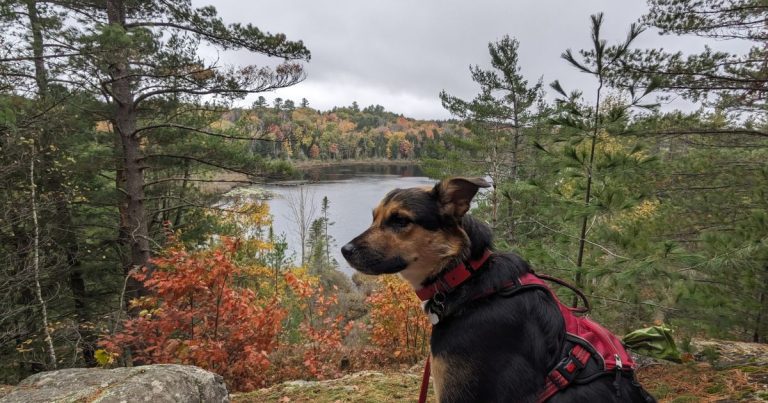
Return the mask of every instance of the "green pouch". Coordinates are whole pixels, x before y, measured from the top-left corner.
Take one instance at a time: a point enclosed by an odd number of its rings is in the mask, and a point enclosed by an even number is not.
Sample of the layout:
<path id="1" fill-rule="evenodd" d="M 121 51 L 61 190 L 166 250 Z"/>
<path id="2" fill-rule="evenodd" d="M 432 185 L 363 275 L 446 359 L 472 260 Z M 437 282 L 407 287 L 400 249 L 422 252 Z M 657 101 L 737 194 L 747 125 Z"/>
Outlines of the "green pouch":
<path id="1" fill-rule="evenodd" d="M 675 362 L 679 363 L 682 362 L 680 353 L 677 348 L 673 338 L 671 329 L 662 325 L 635 330 L 625 335 L 622 339 L 623 343 L 630 349 L 642 355 Z"/>

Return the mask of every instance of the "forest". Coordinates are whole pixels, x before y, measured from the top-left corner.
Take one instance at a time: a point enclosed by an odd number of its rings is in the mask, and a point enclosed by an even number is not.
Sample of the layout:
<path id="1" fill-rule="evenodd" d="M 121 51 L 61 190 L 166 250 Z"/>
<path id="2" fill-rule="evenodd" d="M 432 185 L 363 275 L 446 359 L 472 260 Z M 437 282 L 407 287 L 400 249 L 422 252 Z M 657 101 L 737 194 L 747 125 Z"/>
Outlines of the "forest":
<path id="1" fill-rule="evenodd" d="M 194 7 L 190 1 L 86 1 L 6 0 L 0 3 L 0 294 L 0 384 L 13 384 L 38 371 L 75 367 L 110 367 L 158 363 L 190 363 L 223 375 L 231 391 L 247 391 L 294 379 L 328 379 L 359 370 L 410 367 L 428 353 L 429 324 L 409 286 L 397 278 L 342 275 L 327 250 L 336 246 L 328 232 L 328 199 L 315 208 L 321 213 L 306 225 L 308 257 L 297 262 L 287 257 L 285 239 L 273 231 L 266 201 L 241 195 L 223 206 L 216 183 L 247 187 L 293 176 L 313 160 L 336 165 L 351 161 L 410 161 L 421 164 L 431 177 L 484 176 L 494 182 L 471 213 L 492 225 L 498 250 L 515 250 L 540 271 L 571 281 L 592 299 L 593 315 L 619 335 L 654 324 L 671 327 L 682 351 L 693 337 L 768 343 L 768 7 L 763 0 L 648 0 L 648 10 L 620 41 L 603 37 L 604 15 L 596 13 L 582 27 L 592 46 L 584 49 L 564 49 L 559 61 L 591 78 L 589 89 L 523 75 L 516 37 L 489 38 L 487 57 L 468 69 L 478 94 L 466 100 L 447 87 L 435 95 L 454 118 L 423 121 L 388 111 L 382 106 L 340 106 L 324 111 L 311 107 L 311 100 L 267 99 L 261 94 L 298 84 L 312 74 L 311 53 L 302 40 L 221 19 L 213 6 Z M 653 30 L 669 36 L 695 36 L 709 41 L 750 43 L 746 53 L 705 50 L 690 54 L 634 46 L 637 38 Z M 265 65 L 224 65 L 199 53 L 201 46 L 252 53 L 271 61 Z M 669 99 L 685 100 L 691 107 L 671 109 Z M 246 107 L 241 100 L 256 93 L 256 101 Z"/>

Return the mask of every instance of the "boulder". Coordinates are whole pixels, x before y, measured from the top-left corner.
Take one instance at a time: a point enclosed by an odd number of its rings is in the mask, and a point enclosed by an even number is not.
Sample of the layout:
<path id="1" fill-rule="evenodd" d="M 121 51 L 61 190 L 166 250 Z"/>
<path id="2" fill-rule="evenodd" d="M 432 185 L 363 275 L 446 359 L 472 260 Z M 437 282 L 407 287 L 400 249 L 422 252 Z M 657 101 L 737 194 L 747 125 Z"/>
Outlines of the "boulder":
<path id="1" fill-rule="evenodd" d="M 0 398 L 0 402 L 22 402 L 26 403 L 43 402 L 101 402 L 105 403 L 160 402 L 229 402 L 228 392 L 222 377 L 194 366 L 162 364 L 126 368 L 104 369 L 72 368 L 36 374 L 24 380 L 7 394 Z"/>

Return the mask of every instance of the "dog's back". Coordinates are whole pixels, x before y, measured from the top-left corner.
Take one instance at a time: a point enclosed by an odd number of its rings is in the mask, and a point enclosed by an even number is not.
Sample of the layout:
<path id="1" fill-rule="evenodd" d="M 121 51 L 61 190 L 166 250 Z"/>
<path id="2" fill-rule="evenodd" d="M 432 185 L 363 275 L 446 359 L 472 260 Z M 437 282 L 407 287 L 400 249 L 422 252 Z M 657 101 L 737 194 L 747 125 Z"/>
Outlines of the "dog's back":
<path id="1" fill-rule="evenodd" d="M 511 279 L 519 277 L 531 270 L 517 254 L 494 254 L 489 260 L 488 267 L 460 288 L 446 307 L 451 313 L 434 326 L 431 341 L 435 382 L 441 402 L 490 401 L 507 401 L 536 402 L 543 388 L 547 374 L 560 360 L 565 341 L 565 324 L 556 302 L 548 292 L 538 289 L 522 292 L 509 296 L 497 293 L 482 299 L 469 300 L 476 294 L 500 288 Z M 611 374 L 606 374 L 586 384 L 575 384 L 558 392 L 548 401 L 553 402 L 648 402 L 648 396 L 629 374 L 622 374 L 619 384 Z"/>

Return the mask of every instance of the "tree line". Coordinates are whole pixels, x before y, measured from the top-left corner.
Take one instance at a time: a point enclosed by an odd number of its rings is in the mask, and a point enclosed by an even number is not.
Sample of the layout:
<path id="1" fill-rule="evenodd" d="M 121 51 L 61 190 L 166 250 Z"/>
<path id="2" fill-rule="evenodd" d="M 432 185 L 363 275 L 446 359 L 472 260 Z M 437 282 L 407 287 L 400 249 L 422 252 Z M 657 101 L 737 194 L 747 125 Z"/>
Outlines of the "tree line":
<path id="1" fill-rule="evenodd" d="M 334 161 L 367 159 L 388 160 L 417 160 L 444 142 L 445 136 L 466 136 L 467 130 L 456 121 L 417 120 L 386 111 L 382 105 L 371 105 L 362 109 L 355 103 L 347 107 L 336 107 L 324 112 L 311 108 L 305 97 L 297 108 L 293 101 L 276 98 L 270 107 L 261 95 L 249 109 L 234 109 L 225 114 L 220 125 L 226 127 L 237 127 L 254 133 L 258 138 L 271 140 L 270 142 L 254 141 L 251 147 L 252 152 L 268 158 L 289 160 L 298 162 L 312 160 Z"/>

